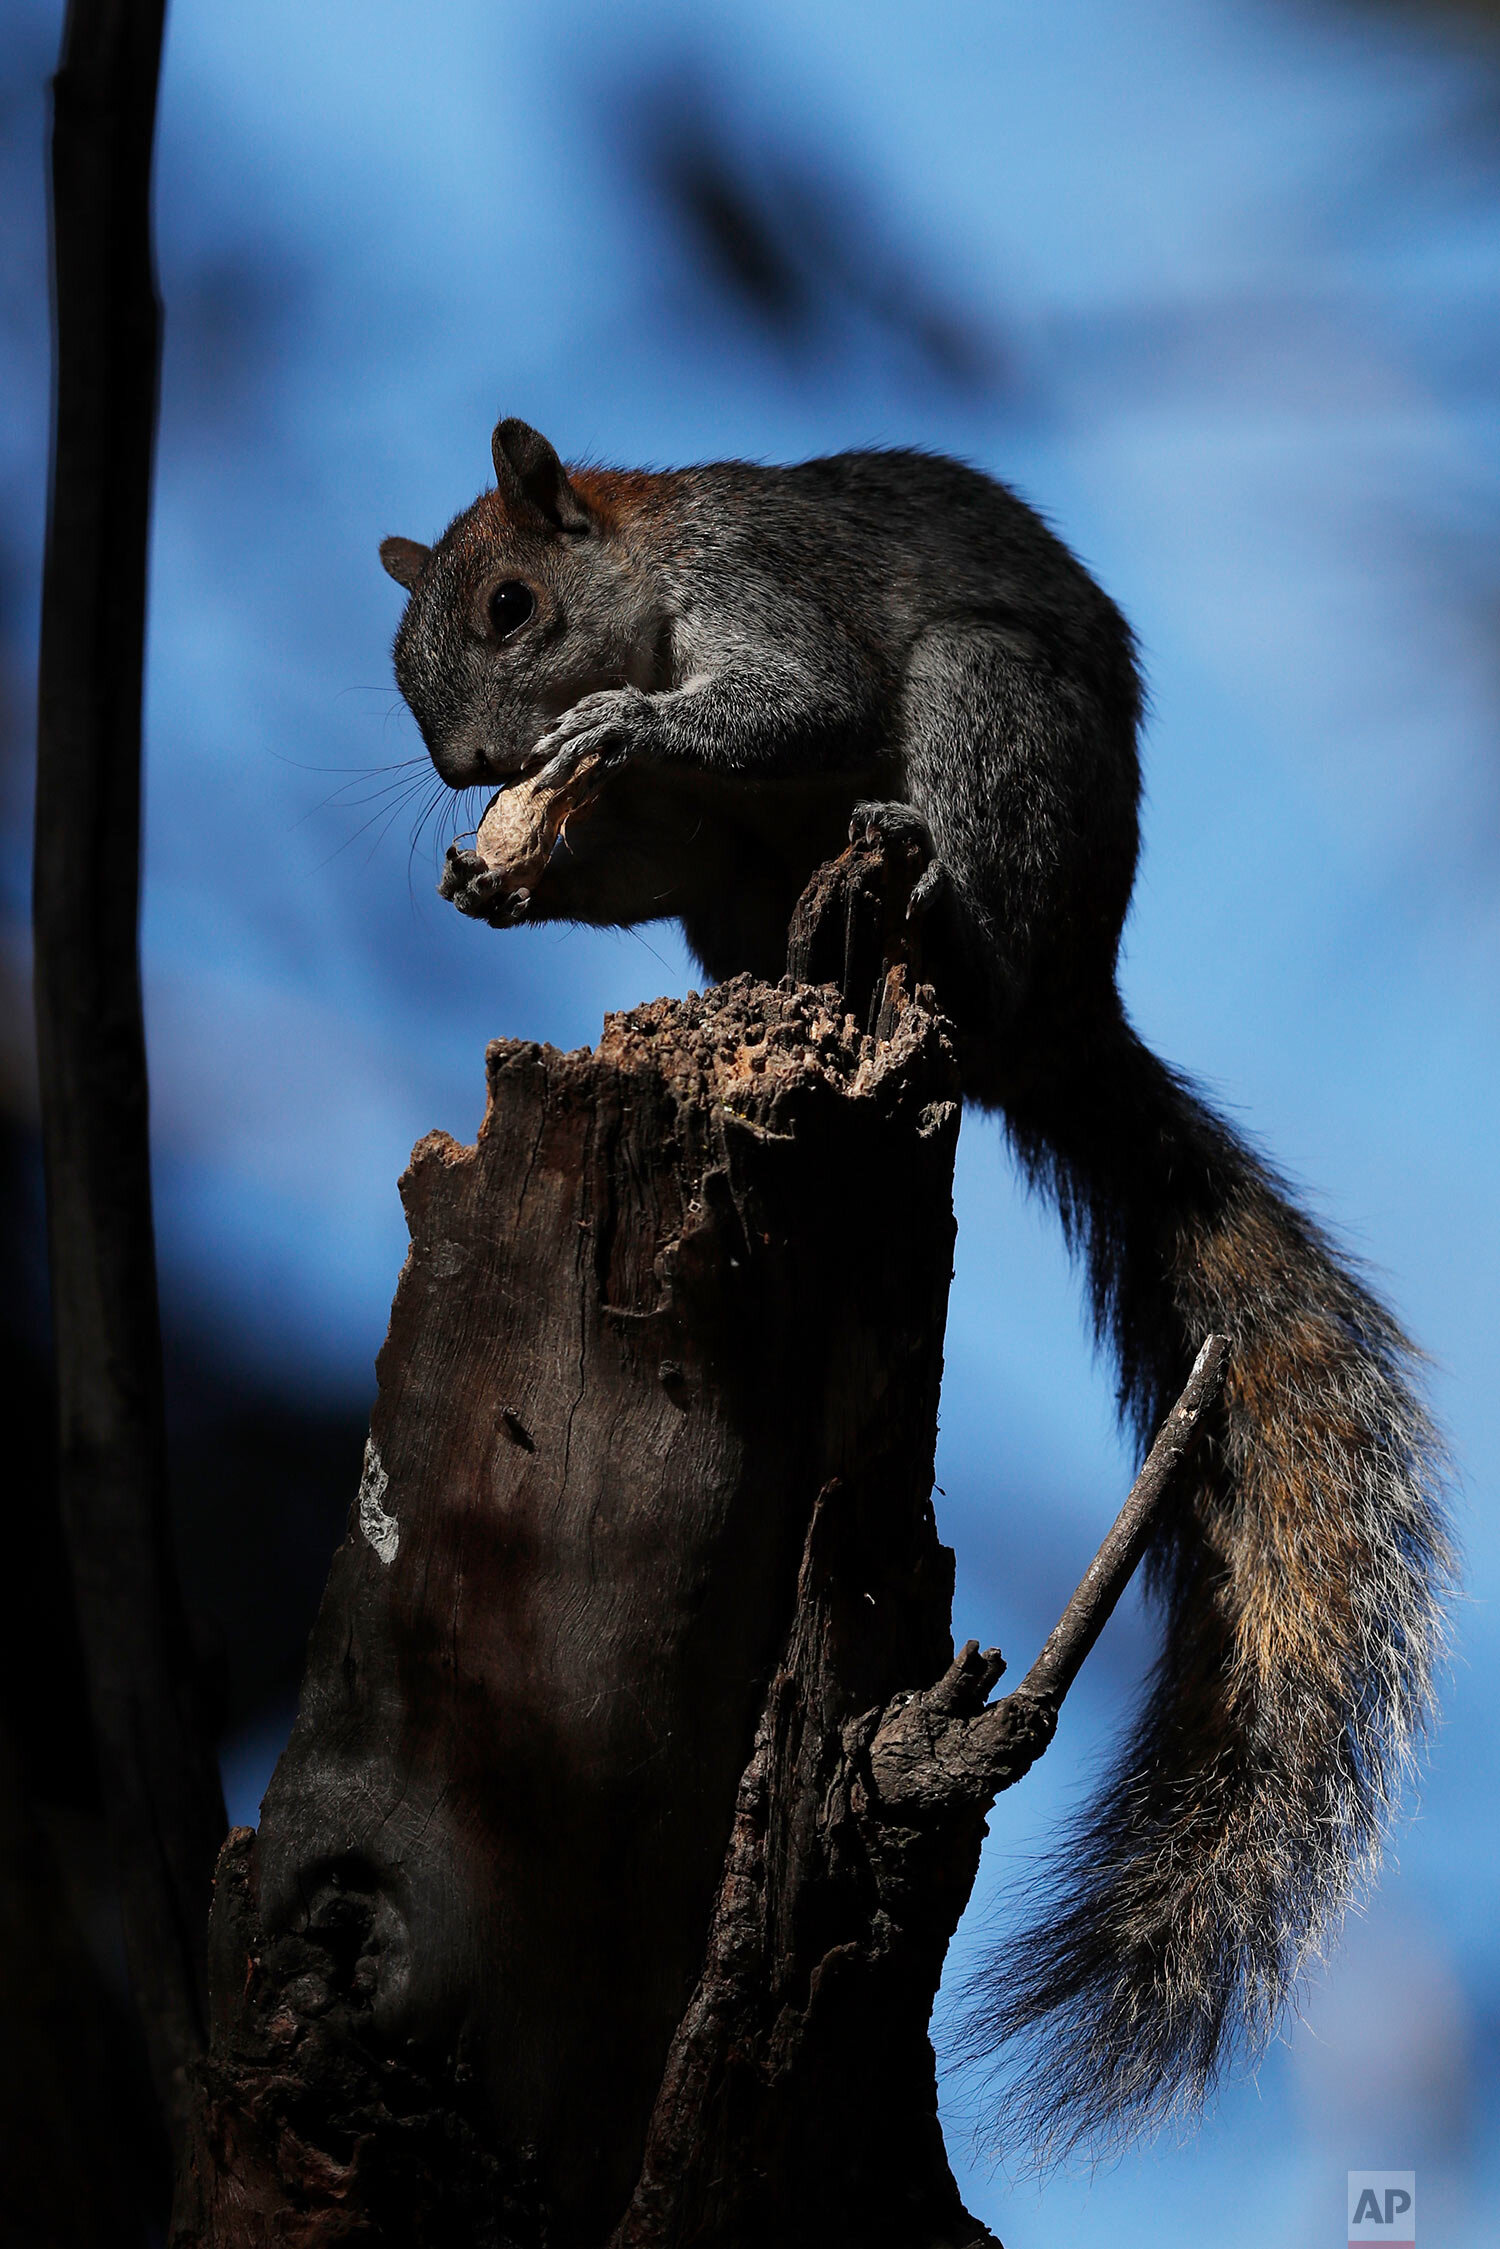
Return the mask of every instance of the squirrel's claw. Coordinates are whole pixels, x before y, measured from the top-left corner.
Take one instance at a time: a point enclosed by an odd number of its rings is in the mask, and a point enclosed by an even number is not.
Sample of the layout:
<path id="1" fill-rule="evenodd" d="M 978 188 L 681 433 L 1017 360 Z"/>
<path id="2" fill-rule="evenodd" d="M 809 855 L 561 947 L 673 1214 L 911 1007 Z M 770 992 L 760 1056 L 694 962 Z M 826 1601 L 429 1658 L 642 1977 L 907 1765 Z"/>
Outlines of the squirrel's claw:
<path id="1" fill-rule="evenodd" d="M 535 785 L 541 792 L 559 789 L 572 779 L 585 755 L 596 746 L 586 734 L 579 734 L 560 744 L 533 776 Z M 542 747 L 547 747 L 555 737 L 547 736 Z"/>
<path id="2" fill-rule="evenodd" d="M 510 926 L 528 917 L 531 906 L 531 892 L 524 888 L 506 891 L 504 872 L 490 868 L 478 854 L 454 844 L 449 846 L 439 884 L 439 893 L 467 917 L 483 920 L 497 927 Z"/>
<path id="3" fill-rule="evenodd" d="M 570 780 L 585 757 L 598 757 L 606 767 L 617 765 L 641 746 L 651 699 L 639 689 L 626 687 L 603 690 L 587 696 L 563 714 L 537 747 L 547 760 L 534 777 L 534 785 L 541 789 L 556 789 Z"/>
<path id="4" fill-rule="evenodd" d="M 438 883 L 439 895 L 458 904 L 472 884 L 485 870 L 484 862 L 475 851 L 462 849 L 455 843 L 448 846 L 444 866 Z"/>
<path id="5" fill-rule="evenodd" d="M 916 808 L 901 801 L 860 801 L 852 809 L 849 831 L 851 843 L 878 841 L 905 849 L 921 866 L 906 906 L 907 922 L 917 922 L 945 895 L 951 885 L 947 865 L 935 856 L 933 840 L 926 821 Z"/>
<path id="6" fill-rule="evenodd" d="M 917 879 L 907 903 L 906 918 L 908 922 L 916 922 L 925 916 L 951 888 L 951 879 L 947 865 L 942 860 L 934 858 L 930 860 Z"/>

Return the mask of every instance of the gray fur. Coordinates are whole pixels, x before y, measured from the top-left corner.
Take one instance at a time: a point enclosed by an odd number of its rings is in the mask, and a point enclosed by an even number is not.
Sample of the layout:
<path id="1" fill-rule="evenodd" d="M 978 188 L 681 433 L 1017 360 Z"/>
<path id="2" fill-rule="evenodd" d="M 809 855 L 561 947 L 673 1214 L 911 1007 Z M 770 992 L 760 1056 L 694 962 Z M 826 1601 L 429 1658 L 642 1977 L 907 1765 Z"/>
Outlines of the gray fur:
<path id="1" fill-rule="evenodd" d="M 1442 1515 L 1443 1464 L 1400 1330 L 1266 1166 L 1129 1029 L 1115 989 L 1116 952 L 1137 863 L 1141 695 L 1131 636 L 1116 608 L 1036 514 L 1006 488 L 955 462 L 908 452 L 852 454 L 786 469 L 727 463 L 653 476 L 567 471 L 537 433 L 508 421 L 495 432 L 499 481 L 429 549 L 388 541 L 387 565 L 412 594 L 396 643 L 397 676 L 443 777 L 461 787 L 605 752 L 613 776 L 534 896 L 532 915 L 628 924 L 673 913 L 711 974 L 781 974 L 788 914 L 813 866 L 838 849 L 852 806 L 869 798 L 921 817 L 945 879 L 928 885 L 927 967 L 958 1027 L 967 1094 L 1002 1113 L 1023 1165 L 1056 1196 L 1070 1240 L 1087 1259 L 1098 1327 L 1119 1358 L 1122 1407 L 1148 1436 L 1210 1329 L 1235 1343 L 1222 1417 L 1154 1557 L 1167 1633 L 1154 1684 L 1113 1783 L 1058 1856 L 1050 1908 L 980 1981 L 970 2045 L 1034 2039 L 1034 2060 L 1013 2076 L 1008 2117 L 1046 2158 L 1084 2138 L 1098 2147 L 1200 2100 L 1228 2056 L 1258 2050 L 1376 1852 L 1428 1709 L 1453 1564 Z M 490 594 L 514 580 L 536 592 L 535 620 L 503 641 L 485 624 Z"/>

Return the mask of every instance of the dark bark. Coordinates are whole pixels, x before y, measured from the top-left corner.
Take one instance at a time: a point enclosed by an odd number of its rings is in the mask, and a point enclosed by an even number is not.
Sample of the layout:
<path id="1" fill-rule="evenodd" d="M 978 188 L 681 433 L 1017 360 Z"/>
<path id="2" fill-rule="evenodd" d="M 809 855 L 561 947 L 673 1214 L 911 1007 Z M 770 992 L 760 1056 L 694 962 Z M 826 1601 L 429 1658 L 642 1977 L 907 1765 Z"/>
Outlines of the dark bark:
<path id="1" fill-rule="evenodd" d="M 0 1708 L 0 2139 L 0 2239 L 13 2249 L 140 2249 L 146 2239 L 144 2208 L 165 2169 L 165 2143 L 153 2116 L 134 2104 L 119 2010 L 83 1938 L 79 1899 L 68 1877 L 87 1869 L 91 1835 L 81 1821 L 59 1836 L 60 1820 L 47 1818 L 26 1789 L 6 1713 Z"/>
<path id="2" fill-rule="evenodd" d="M 402 1183 L 413 1238 L 382 1355 L 365 1475 L 315 1629 L 296 1731 L 267 1794 L 259 1836 L 237 1832 L 220 1862 L 211 1943 L 213 2038 L 173 2234 L 180 2249 L 273 2241 L 588 2245 L 969 2244 L 989 2239 L 963 2210 L 942 2148 L 928 2019 L 948 1940 L 970 1891 L 988 1804 L 1049 1739 L 1065 1672 L 988 1710 L 1000 1658 L 951 1648 L 952 1558 L 938 1541 L 930 1502 L 958 1115 L 952 1053 L 929 991 L 913 988 L 900 883 L 864 848 L 820 876 L 798 914 L 792 954 L 832 983 L 728 986 L 612 1019 L 592 1054 L 501 1042 L 489 1050 L 490 1105 L 475 1148 L 430 1136 Z M 1097 1609 L 1133 1560 L 1127 1528 L 1083 1604 Z"/>
<path id="3" fill-rule="evenodd" d="M 163 13 L 161 0 L 71 0 L 54 94 L 52 193 L 55 335 L 55 429 L 42 617 L 34 909 L 36 998 L 58 1400 L 60 1492 L 105 1798 L 117 1855 L 129 1965 L 164 2111 L 181 2126 L 189 2065 L 204 2043 L 203 1928 L 214 1854 L 223 1835 L 223 1807 L 176 1583 L 166 1504 L 164 1421 L 147 1138 L 147 1083 L 138 968 L 141 701 L 150 489 L 160 327 L 150 248 L 150 170 Z"/>
<path id="4" fill-rule="evenodd" d="M 996 1705 L 987 1700 L 1005 1665 L 972 1641 L 919 1691 L 890 1630 L 890 1612 L 930 1609 L 933 1634 L 948 1632 L 942 1549 L 926 1512 L 882 1509 L 839 1485 L 820 1496 L 806 1542 L 793 1627 L 743 1779 L 703 1975 L 673 2044 L 647 2141 L 640 2183 L 611 2249 L 752 2249 L 771 2240 L 966 2249 L 993 2239 L 962 2207 L 943 2150 L 928 2024 L 948 1945 L 972 1890 L 989 1808 L 1051 1742 L 1061 1701 L 1139 1560 L 1155 1509 L 1219 1390 L 1227 1346 L 1211 1337 L 1104 1545 L 1019 1689 Z"/>

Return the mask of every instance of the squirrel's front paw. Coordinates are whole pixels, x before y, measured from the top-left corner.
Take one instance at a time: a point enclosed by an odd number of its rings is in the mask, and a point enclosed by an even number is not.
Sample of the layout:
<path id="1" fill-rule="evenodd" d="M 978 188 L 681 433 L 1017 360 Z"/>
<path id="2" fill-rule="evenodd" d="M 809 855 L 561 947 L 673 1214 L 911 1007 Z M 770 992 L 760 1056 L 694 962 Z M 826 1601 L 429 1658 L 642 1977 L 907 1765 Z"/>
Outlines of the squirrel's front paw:
<path id="1" fill-rule="evenodd" d="M 486 871 L 485 862 L 476 852 L 463 849 L 455 842 L 449 845 L 438 886 L 439 893 L 443 898 L 456 903 L 464 896 L 474 880 Z"/>
<path id="2" fill-rule="evenodd" d="M 591 693 L 564 713 L 537 745 L 537 754 L 545 759 L 534 777 L 539 789 L 557 788 L 570 779 L 584 756 L 597 756 L 610 767 L 644 746 L 651 713 L 651 698 L 641 690 L 628 686 Z"/>
<path id="3" fill-rule="evenodd" d="M 525 918 L 530 909 L 530 891 L 507 886 L 503 871 L 491 868 L 476 852 L 465 850 L 450 844 L 438 886 L 440 895 L 452 902 L 460 913 L 498 927 L 509 926 Z"/>

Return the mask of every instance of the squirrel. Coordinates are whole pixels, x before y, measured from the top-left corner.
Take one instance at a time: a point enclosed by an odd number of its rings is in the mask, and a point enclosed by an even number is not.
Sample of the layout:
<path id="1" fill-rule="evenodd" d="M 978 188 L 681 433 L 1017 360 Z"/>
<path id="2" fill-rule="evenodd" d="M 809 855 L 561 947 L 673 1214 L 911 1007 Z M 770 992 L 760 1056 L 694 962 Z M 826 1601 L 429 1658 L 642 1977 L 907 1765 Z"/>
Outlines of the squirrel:
<path id="1" fill-rule="evenodd" d="M 1037 513 L 1006 486 L 957 461 L 916 451 L 856 451 L 787 467 L 728 462 L 660 472 L 567 468 L 539 432 L 505 418 L 491 441 L 496 481 L 432 545 L 387 538 L 380 559 L 410 597 L 395 640 L 395 675 L 440 776 L 453 787 L 564 783 L 585 756 L 604 758 L 607 783 L 529 898 L 490 897 L 482 861 L 453 846 L 442 888 L 471 912 L 625 925 L 672 914 L 710 976 L 783 974 L 788 917 L 812 870 L 860 829 L 920 839 L 931 855 L 919 885 L 924 969 L 955 1025 L 965 1099 L 1001 1114 L 1024 1175 L 1054 1196 L 1069 1245 L 1084 1258 L 1097 1336 L 1115 1349 L 1121 1413 L 1149 1440 L 1210 1332 L 1232 1345 L 1214 1437 L 1201 1446 L 1150 1556 L 1165 1627 L 1162 1651 L 1118 1771 L 1057 1852 L 1048 1910 L 980 1983 L 970 2045 L 1043 2037 L 1035 2068 L 1016 2073 L 1011 2122 L 1047 2161 L 1084 2142 L 1098 2150 L 1200 2103 L 1229 2059 L 1257 2054 L 1377 1859 L 1381 1836 L 1428 1716 L 1456 1563 L 1444 1517 L 1446 1455 L 1420 1397 L 1414 1346 L 1276 1172 L 1130 1026 L 1115 971 L 1138 856 L 1142 687 L 1132 632 L 1112 601 Z"/>

